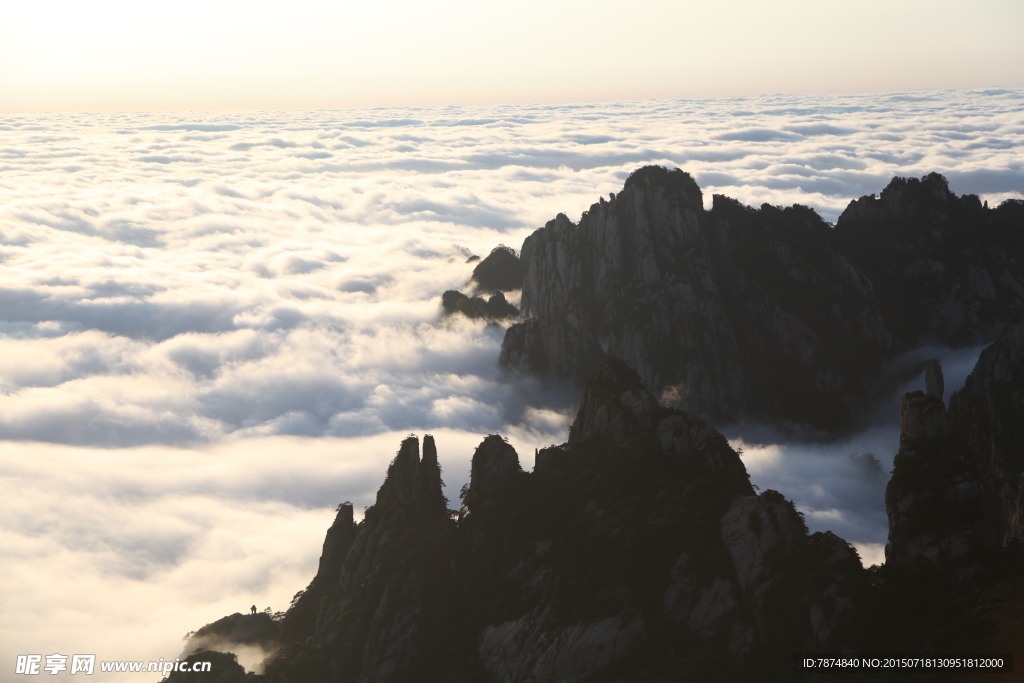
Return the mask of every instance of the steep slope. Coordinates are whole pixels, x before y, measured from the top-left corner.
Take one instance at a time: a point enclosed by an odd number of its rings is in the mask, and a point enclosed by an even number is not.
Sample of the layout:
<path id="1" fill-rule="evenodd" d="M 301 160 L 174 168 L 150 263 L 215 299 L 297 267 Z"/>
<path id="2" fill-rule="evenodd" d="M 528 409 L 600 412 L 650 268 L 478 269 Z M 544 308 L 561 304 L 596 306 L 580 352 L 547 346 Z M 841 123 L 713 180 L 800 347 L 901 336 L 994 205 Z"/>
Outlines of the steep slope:
<path id="1" fill-rule="evenodd" d="M 873 587 L 862 610 L 867 626 L 861 641 L 865 649 L 911 652 L 1013 652 L 1024 637 L 1024 547 L 1020 542 L 1020 469 L 1024 456 L 1024 443 L 1020 439 L 1024 415 L 1021 384 L 1024 377 L 1024 322 L 1018 320 L 983 352 L 964 388 L 952 395 L 948 412 L 939 397 L 918 391 L 905 394 L 900 406 L 901 446 L 886 493 L 889 533 L 885 566 L 874 570 Z M 933 680 L 920 672 L 893 680 Z M 966 673 L 951 680 L 981 680 Z"/>
<path id="2" fill-rule="evenodd" d="M 421 460 L 417 437 L 405 438 L 374 503 L 352 535 L 350 508 L 343 507 L 328 537 L 318 573 L 307 592 L 317 603 L 311 606 L 300 597 L 283 620 L 294 641 L 268 665 L 267 674 L 271 680 L 381 682 L 414 680 L 430 675 L 444 649 L 444 631 L 438 627 L 445 623 L 451 580 L 449 549 L 453 527 L 442 492 L 440 474 L 433 437 L 425 436 Z M 310 630 L 312 612 L 316 611 L 316 621 Z"/>
<path id="3" fill-rule="evenodd" d="M 807 206 L 780 208 L 765 204 L 758 211 L 716 194 L 711 211 L 704 211 L 701 191 L 687 173 L 647 166 L 631 174 L 620 194 L 592 205 L 576 225 L 562 214 L 524 240 L 521 256 L 526 269 L 522 295 L 523 322 L 508 328 L 499 360 L 507 368 L 570 378 L 581 383 L 606 355 L 619 356 L 637 369 L 645 383 L 683 408 L 717 421 L 753 417 L 801 423 L 828 431 L 849 427 L 883 384 L 882 363 L 925 341 L 955 345 L 992 337 L 1024 299 L 1024 211 L 1011 201 L 992 211 L 972 197 L 953 196 L 942 177 L 933 174 L 922 181 L 895 179 L 879 198 L 854 200 L 833 229 Z"/>
<path id="4" fill-rule="evenodd" d="M 964 387 L 951 397 L 949 408 L 950 419 L 957 432 L 963 436 L 978 459 L 980 468 L 994 484 L 991 494 L 996 503 L 999 522 L 997 533 L 1006 545 L 1024 540 L 1024 393 L 1024 317 L 1019 317 L 996 341 L 984 351 Z"/>
<path id="5" fill-rule="evenodd" d="M 941 398 L 918 391 L 904 395 L 900 408 L 901 445 L 885 495 L 890 528 L 886 551 L 888 563 L 906 563 L 922 556 L 951 568 L 977 562 L 986 549 L 1007 547 L 1022 541 L 1021 482 L 1024 469 L 1024 319 L 1019 319 L 1005 330 L 997 341 L 985 349 L 963 387 L 951 396 L 948 414 Z"/>
<path id="6" fill-rule="evenodd" d="M 907 563 L 919 558 L 925 558 L 948 567 L 965 568 L 977 561 L 986 549 L 1001 545 L 997 507 L 990 493 L 991 480 L 985 476 L 976 457 L 960 435 L 952 433 L 945 407 L 940 398 L 917 391 L 904 395 L 900 407 L 900 449 L 894 460 L 893 474 L 886 488 L 886 507 L 889 520 L 889 534 L 886 546 L 886 560 L 889 565 Z"/>

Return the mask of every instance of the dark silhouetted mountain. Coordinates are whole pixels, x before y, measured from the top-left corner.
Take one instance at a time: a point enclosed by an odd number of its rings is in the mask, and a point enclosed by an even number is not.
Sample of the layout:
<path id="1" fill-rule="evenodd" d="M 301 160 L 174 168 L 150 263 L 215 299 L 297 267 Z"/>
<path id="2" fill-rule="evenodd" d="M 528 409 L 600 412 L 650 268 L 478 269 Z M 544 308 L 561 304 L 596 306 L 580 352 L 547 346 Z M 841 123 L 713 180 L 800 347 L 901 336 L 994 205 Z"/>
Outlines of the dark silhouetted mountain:
<path id="1" fill-rule="evenodd" d="M 268 662 L 262 680 L 312 683 L 331 681 L 483 681 L 518 682 L 606 680 L 675 681 L 684 670 L 705 680 L 723 673 L 741 680 L 771 670 L 785 672 L 792 664 L 777 651 L 840 649 L 853 642 L 857 598 L 867 587 L 867 576 L 851 546 L 831 533 L 809 534 L 793 504 L 774 491 L 754 492 L 739 456 L 713 427 L 681 410 L 659 406 L 630 367 L 610 359 L 588 381 L 568 442 L 539 452 L 533 472 L 523 472 L 515 449 L 497 434 L 486 437 L 473 454 L 470 479 L 456 520 L 444 501 L 433 438 L 425 436 L 422 459 L 415 436 L 405 439 L 363 521 L 352 527 L 349 507 L 343 506 L 328 534 L 317 575 L 282 620 L 286 645 Z"/>
<path id="2" fill-rule="evenodd" d="M 975 195 L 955 196 L 941 175 L 933 173 L 921 178 L 894 178 L 878 197 L 868 196 L 852 201 L 836 223 L 835 234 L 842 249 L 873 285 L 887 325 L 905 346 L 926 338 L 955 346 L 976 343 L 980 335 L 991 339 L 1003 329 L 1024 297 L 1024 213 L 1015 207 L 1019 200 L 1008 202 L 996 210 L 986 209 Z"/>
<path id="3" fill-rule="evenodd" d="M 1024 550 L 1018 541 L 1024 320 L 1013 325 L 983 353 L 965 388 L 953 395 L 948 415 L 941 397 L 915 390 L 900 403 L 900 448 L 885 498 L 891 524 L 885 565 L 864 570 L 851 546 L 830 532 L 809 534 L 798 510 L 777 491 L 755 492 L 739 457 L 717 431 L 691 413 L 658 404 L 632 368 L 615 358 L 604 361 L 587 381 L 567 443 L 538 451 L 532 473 L 522 470 L 516 450 L 499 435 L 487 436 L 474 452 L 460 512 L 447 510 L 433 438 L 406 438 L 363 521 L 353 526 L 350 506 L 342 505 L 326 539 L 317 575 L 278 624 L 267 615 L 232 615 L 196 633 L 229 652 L 234 642 L 282 647 L 267 660 L 264 674 L 249 679 L 278 683 L 446 681 L 514 683 L 678 681 L 825 680 L 791 672 L 793 652 L 1012 652 L 1024 635 Z M 847 681 L 934 681 L 934 671 L 846 672 Z M 960 670 L 941 680 L 975 681 L 974 672 Z"/>
<path id="4" fill-rule="evenodd" d="M 708 419 L 723 421 L 751 418 L 804 424 L 831 432 L 851 427 L 880 393 L 899 378 L 883 374 L 884 363 L 925 342 L 957 346 L 992 339 L 1024 301 L 1024 210 L 1012 201 L 989 210 L 972 195 L 952 195 L 942 176 L 893 180 L 880 196 L 853 200 L 834 228 L 807 206 L 751 208 L 718 194 L 707 212 L 699 189 L 688 173 L 648 166 L 631 174 L 620 194 L 592 205 L 576 225 L 561 214 L 526 239 L 520 255 L 526 269 L 521 306 L 525 320 L 507 330 L 499 361 L 505 367 L 569 378 L 580 383 L 609 355 L 624 358 L 657 393 Z"/>

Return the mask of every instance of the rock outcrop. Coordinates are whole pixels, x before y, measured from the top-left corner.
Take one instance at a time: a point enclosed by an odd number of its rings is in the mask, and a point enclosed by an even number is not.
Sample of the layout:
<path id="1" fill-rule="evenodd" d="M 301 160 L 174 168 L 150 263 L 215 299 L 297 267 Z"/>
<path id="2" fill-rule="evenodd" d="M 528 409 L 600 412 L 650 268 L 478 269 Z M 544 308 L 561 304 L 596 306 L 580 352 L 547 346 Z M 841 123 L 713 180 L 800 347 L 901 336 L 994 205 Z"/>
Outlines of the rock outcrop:
<path id="1" fill-rule="evenodd" d="M 507 301 L 503 293 L 498 292 L 485 299 L 479 296 L 470 297 L 456 290 L 448 290 L 442 296 L 441 306 L 446 316 L 460 313 L 470 318 L 491 321 L 505 321 L 519 317 L 519 309 Z"/>
<path id="2" fill-rule="evenodd" d="M 963 388 L 951 397 L 949 408 L 950 419 L 954 429 L 964 438 L 978 462 L 979 469 L 990 483 L 990 494 L 997 505 L 999 522 L 998 533 L 1006 545 L 1024 540 L 1024 501 L 1021 494 L 1024 481 L 1024 317 L 1018 317 L 996 341 L 984 350 Z"/>
<path id="3" fill-rule="evenodd" d="M 525 528 L 528 551 L 491 570 L 508 581 L 506 591 L 541 597 L 520 602 L 521 615 L 487 624 L 480 635 L 479 657 L 494 680 L 507 683 L 585 681 L 603 672 L 618 671 L 643 679 L 659 669 L 699 671 L 709 656 L 733 662 L 738 672 L 780 644 L 818 649 L 843 645 L 850 636 L 855 596 L 865 580 L 859 560 L 850 545 L 830 534 L 810 535 L 793 505 L 776 492 L 754 493 L 741 461 L 722 436 L 703 421 L 677 409 L 660 407 L 628 365 L 614 360 L 604 362 L 586 384 L 568 443 L 542 451 L 520 499 L 542 501 L 542 507 L 505 503 L 503 517 L 518 524 L 517 532 L 505 532 L 501 552 L 508 553 Z M 652 657 L 651 649 L 669 641 L 681 650 L 666 662 L 663 651 Z M 473 524 L 475 512 L 471 505 L 466 521 Z"/>
<path id="4" fill-rule="evenodd" d="M 515 370 L 564 376 L 580 383 L 609 355 L 624 358 L 657 393 L 668 392 L 680 407 L 717 421 L 750 417 L 801 423 L 831 432 L 849 427 L 890 378 L 882 376 L 883 363 L 927 340 L 955 346 L 992 338 L 1024 299 L 1024 210 L 1012 201 L 990 210 L 971 195 L 952 195 L 942 176 L 893 180 L 879 198 L 865 197 L 851 203 L 834 228 L 805 206 L 781 208 L 766 204 L 755 210 L 716 194 L 711 211 L 704 211 L 701 190 L 685 172 L 649 166 L 632 173 L 620 194 L 592 205 L 576 225 L 561 214 L 526 239 L 520 255 L 526 270 L 521 304 L 524 321 L 507 329 L 499 363 Z"/>
<path id="5" fill-rule="evenodd" d="M 964 569 L 963 564 L 974 564 L 990 550 L 1009 546 L 1022 540 L 1021 482 L 1024 471 L 1024 319 L 1018 319 L 982 354 L 963 388 L 951 396 L 948 414 L 938 392 L 913 392 L 904 396 L 900 408 L 901 445 L 885 495 L 890 531 L 886 551 L 887 562 L 897 564 L 923 557 L 948 567 Z"/>
<path id="6" fill-rule="evenodd" d="M 900 407 L 900 449 L 894 461 L 893 474 L 886 488 L 886 508 L 889 520 L 889 535 L 885 550 L 887 564 L 901 564 L 924 558 L 952 568 L 971 563 L 987 549 L 999 546 L 997 515 L 978 462 L 964 440 L 952 434 L 946 410 L 940 398 L 918 391 L 904 395 Z"/>
<path id="7" fill-rule="evenodd" d="M 499 245 L 475 267 L 470 281 L 478 291 L 503 292 L 517 290 L 522 287 L 524 272 L 524 267 L 514 250 L 504 245 Z"/>
<path id="8" fill-rule="evenodd" d="M 942 400 L 944 399 L 944 380 L 941 365 L 937 360 L 929 360 L 925 367 L 925 379 L 926 393 Z"/>
<path id="9" fill-rule="evenodd" d="M 321 602 L 328 591 L 329 583 L 340 575 L 342 565 L 355 539 L 356 531 L 351 503 L 345 502 L 338 506 L 336 518 L 326 535 L 317 573 L 306 589 L 297 593 L 281 624 L 283 638 L 292 641 L 300 641 L 312 636 L 315 632 Z"/>

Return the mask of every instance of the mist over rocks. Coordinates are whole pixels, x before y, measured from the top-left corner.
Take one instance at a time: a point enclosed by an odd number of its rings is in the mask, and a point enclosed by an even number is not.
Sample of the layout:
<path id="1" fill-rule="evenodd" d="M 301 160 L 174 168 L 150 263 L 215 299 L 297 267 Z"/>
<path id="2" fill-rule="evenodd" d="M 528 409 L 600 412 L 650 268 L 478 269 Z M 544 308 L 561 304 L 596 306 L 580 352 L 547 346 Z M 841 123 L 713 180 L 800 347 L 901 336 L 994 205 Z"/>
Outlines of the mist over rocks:
<path id="1" fill-rule="evenodd" d="M 718 194 L 706 211 L 700 189 L 689 174 L 652 165 L 633 172 L 617 195 L 592 205 L 575 224 L 561 214 L 524 240 L 521 256 L 527 270 L 520 303 L 524 320 L 508 328 L 499 360 L 503 367 L 581 381 L 608 355 L 623 357 L 657 393 L 670 393 L 677 405 L 724 424 L 749 419 L 802 425 L 834 434 L 855 427 L 878 397 L 903 378 L 884 375 L 887 362 L 927 342 L 959 347 L 992 339 L 1024 302 L 1024 226 L 1013 199 L 992 210 L 972 195 L 955 196 L 941 175 L 894 179 L 879 196 L 853 200 L 834 228 L 807 206 L 751 208 Z"/>
<path id="2" fill-rule="evenodd" d="M 276 653 L 283 641 L 280 614 L 275 616 L 264 612 L 257 612 L 253 614 L 234 613 L 204 626 L 197 631 L 190 634 L 181 653 L 181 660 L 203 661 L 203 657 L 193 657 L 207 652 L 241 654 L 247 655 L 258 662 Z M 224 671 L 211 667 L 211 673 L 216 676 L 227 677 L 239 671 L 244 675 L 244 669 L 236 663 L 232 666 L 221 660 L 213 665 L 220 664 Z M 197 679 L 202 680 L 201 676 L 188 677 L 176 672 L 179 678 L 169 677 L 168 681 Z M 261 666 L 257 665 L 257 669 L 262 670 Z"/>
<path id="3" fill-rule="evenodd" d="M 184 658 L 183 662 L 188 664 L 189 668 L 200 662 L 209 662 L 210 666 L 209 673 L 203 671 L 195 672 L 190 670 L 186 672 L 180 671 L 173 672 L 160 683 L 244 683 L 252 678 L 247 676 L 245 668 L 238 662 L 238 658 L 234 655 L 213 650 L 202 650 Z"/>

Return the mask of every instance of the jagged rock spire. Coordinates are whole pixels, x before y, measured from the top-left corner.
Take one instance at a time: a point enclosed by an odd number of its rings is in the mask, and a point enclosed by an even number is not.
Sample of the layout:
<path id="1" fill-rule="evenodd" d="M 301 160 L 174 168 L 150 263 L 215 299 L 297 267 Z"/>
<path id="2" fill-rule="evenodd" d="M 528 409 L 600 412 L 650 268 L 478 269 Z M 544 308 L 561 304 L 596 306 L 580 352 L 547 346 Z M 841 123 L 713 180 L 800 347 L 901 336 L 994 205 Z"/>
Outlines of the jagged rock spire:
<path id="1" fill-rule="evenodd" d="M 378 491 L 375 508 L 381 513 L 396 512 L 403 514 L 442 515 L 446 514 L 447 506 L 442 490 L 442 483 L 436 449 L 432 435 L 424 436 L 424 457 L 420 459 L 419 439 L 415 436 L 411 435 L 403 440 L 399 450 L 388 469 L 386 479 Z"/>
<path id="2" fill-rule="evenodd" d="M 433 436 L 428 434 L 424 436 L 422 459 L 419 464 L 417 499 L 418 506 L 428 514 L 447 514 L 447 502 L 442 493 L 442 483 L 436 448 Z"/>

